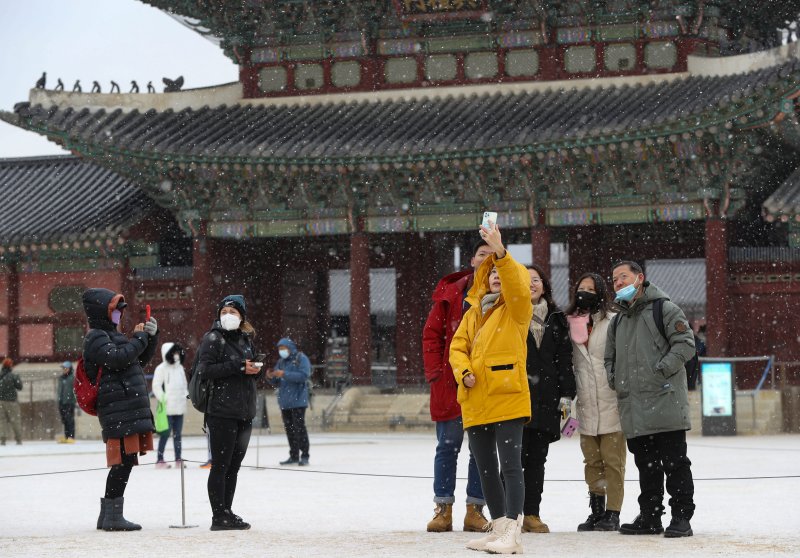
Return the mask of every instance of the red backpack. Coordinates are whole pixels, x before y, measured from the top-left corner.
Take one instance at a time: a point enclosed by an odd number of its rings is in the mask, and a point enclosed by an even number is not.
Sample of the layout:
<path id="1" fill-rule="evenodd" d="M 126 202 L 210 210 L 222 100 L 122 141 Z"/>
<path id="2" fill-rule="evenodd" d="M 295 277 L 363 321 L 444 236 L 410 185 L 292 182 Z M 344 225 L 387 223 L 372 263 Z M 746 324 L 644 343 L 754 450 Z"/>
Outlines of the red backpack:
<path id="1" fill-rule="evenodd" d="M 75 371 L 74 384 L 74 390 L 79 407 L 85 412 L 93 416 L 97 416 L 97 400 L 102 369 L 98 367 L 95 383 L 92 383 L 86 374 L 83 357 L 80 357 L 77 362 Z"/>

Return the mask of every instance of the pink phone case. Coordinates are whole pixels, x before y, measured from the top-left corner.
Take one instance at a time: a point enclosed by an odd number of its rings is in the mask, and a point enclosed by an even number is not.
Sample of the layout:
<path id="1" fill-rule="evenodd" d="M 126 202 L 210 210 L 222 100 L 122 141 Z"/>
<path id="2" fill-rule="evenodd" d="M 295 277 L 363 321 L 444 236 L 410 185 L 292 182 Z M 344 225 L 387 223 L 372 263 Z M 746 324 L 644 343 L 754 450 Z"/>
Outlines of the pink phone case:
<path id="1" fill-rule="evenodd" d="M 561 431 L 563 435 L 567 437 L 571 437 L 578 428 L 579 424 L 578 420 L 573 417 L 569 417 L 566 421 Z"/>

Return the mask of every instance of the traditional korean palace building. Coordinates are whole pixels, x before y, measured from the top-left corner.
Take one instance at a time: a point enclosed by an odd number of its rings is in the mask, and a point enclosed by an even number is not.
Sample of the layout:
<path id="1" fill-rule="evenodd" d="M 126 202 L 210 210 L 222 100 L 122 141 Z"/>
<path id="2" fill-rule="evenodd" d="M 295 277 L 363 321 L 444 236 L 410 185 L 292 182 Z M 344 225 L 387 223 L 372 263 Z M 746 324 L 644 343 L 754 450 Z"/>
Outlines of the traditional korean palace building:
<path id="1" fill-rule="evenodd" d="M 370 383 L 376 364 L 395 365 L 399 383 L 421 378 L 421 333 L 436 280 L 453 269 L 454 249 L 470 250 L 483 210 L 496 210 L 507 242 L 530 245 L 533 260 L 550 269 L 551 244 L 565 245 L 571 281 L 590 269 L 609 275 L 613 260 L 704 260 L 704 276 L 685 275 L 684 286 L 705 292 L 705 307 L 695 318 L 706 324 L 709 356 L 774 354 L 782 361 L 800 361 L 800 129 L 796 99 L 800 93 L 800 50 L 795 42 L 781 47 L 770 14 L 740 14 L 734 1 L 352 0 L 348 2 L 287 0 L 143 0 L 218 43 L 239 69 L 240 81 L 215 87 L 158 93 L 86 93 L 33 89 L 28 100 L 0 114 L 4 121 L 45 136 L 74 154 L 58 158 L 0 160 L 0 189 L 4 210 L 0 227 L 0 351 L 17 360 L 53 360 L 76 356 L 84 324 L 78 296 L 84 287 L 101 285 L 127 293 L 135 314 L 151 303 L 167 339 L 195 346 L 211 322 L 216 303 L 224 293 L 242 292 L 248 299 L 260 344 L 273 355 L 273 342 L 288 331 L 317 364 L 324 361 L 333 330 L 346 339 L 353 382 Z M 349 270 L 349 316 L 331 312 L 331 272 Z M 377 284 L 394 286 L 394 317 L 370 309 Z"/>

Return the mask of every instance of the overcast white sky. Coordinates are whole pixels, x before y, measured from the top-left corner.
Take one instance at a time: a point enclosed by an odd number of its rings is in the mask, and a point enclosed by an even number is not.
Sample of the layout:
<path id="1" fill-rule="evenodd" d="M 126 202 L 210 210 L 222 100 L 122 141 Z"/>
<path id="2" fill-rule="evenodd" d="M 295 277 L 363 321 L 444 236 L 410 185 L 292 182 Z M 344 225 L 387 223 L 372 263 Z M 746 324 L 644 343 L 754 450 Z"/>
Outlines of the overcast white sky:
<path id="1" fill-rule="evenodd" d="M 113 78 L 124 92 L 129 90 L 131 80 L 136 80 L 144 92 L 147 81 L 152 81 L 158 92 L 163 90 L 162 77 L 184 76 L 186 89 L 230 82 L 238 79 L 238 67 L 224 56 L 220 48 L 182 25 L 168 15 L 137 0 L 27 0 L 23 2 L 0 0 L 0 110 L 11 111 L 15 103 L 28 100 L 28 93 L 43 71 L 47 71 L 47 88 L 54 88 L 59 76 L 70 91 L 76 79 L 80 79 L 84 91 L 89 91 L 94 80 L 99 81 L 104 91 L 108 91 Z M 24 131 L 0 121 L 0 158 L 65 153 L 59 147 L 36 134 Z"/>

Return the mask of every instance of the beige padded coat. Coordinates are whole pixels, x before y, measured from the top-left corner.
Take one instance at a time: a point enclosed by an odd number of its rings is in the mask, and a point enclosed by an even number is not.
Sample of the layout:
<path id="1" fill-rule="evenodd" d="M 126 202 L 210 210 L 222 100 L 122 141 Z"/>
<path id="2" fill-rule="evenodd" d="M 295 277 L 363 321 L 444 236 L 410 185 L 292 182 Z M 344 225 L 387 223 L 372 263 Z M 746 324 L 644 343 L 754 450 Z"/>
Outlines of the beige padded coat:
<path id="1" fill-rule="evenodd" d="M 609 385 L 604 360 L 608 328 L 615 314 L 609 314 L 603 319 L 599 319 L 600 313 L 593 315 L 594 323 L 587 346 L 573 342 L 573 364 L 577 390 L 577 417 L 580 424 L 579 431 L 582 435 L 597 436 L 621 431 L 616 392 Z"/>

